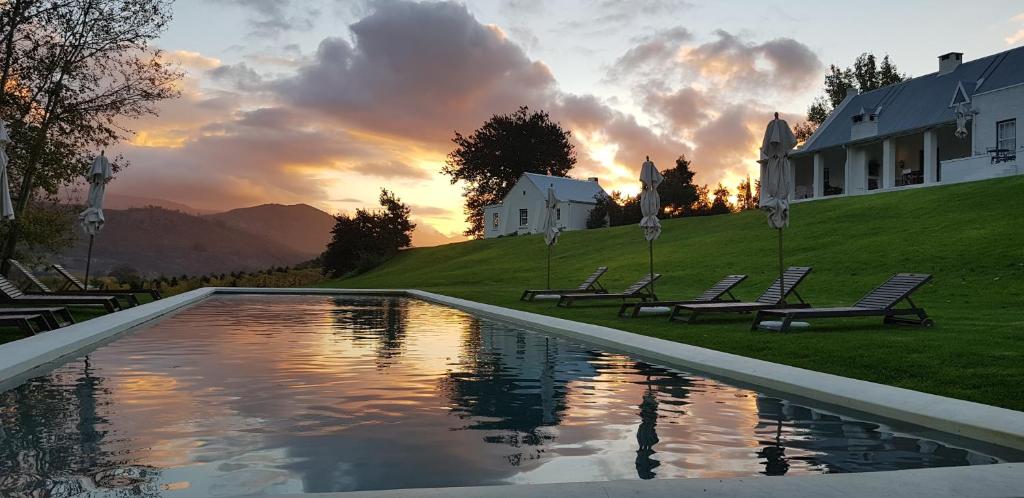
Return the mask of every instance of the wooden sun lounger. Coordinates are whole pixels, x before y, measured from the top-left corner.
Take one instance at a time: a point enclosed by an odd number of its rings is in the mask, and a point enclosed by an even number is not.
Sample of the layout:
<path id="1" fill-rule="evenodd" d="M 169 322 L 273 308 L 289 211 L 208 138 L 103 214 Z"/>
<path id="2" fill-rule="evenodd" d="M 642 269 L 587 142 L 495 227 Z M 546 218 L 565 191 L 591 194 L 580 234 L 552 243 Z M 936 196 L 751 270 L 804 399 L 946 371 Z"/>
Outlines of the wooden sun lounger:
<path id="1" fill-rule="evenodd" d="M 16 260 L 8 259 L 8 262 L 28 279 L 39 292 L 26 292 L 27 295 L 82 295 L 83 293 L 96 294 L 92 292 L 81 291 L 65 292 L 57 292 L 46 285 L 26 267 Z M 132 293 L 111 291 L 113 292 L 102 292 L 102 295 L 111 296 L 124 301 L 127 307 L 133 307 L 140 304 L 137 297 Z"/>
<path id="2" fill-rule="evenodd" d="M 50 330 L 56 329 L 64 326 L 74 324 L 75 322 L 73 317 L 68 309 L 63 307 L 42 307 L 20 308 L 10 308 L 0 307 L 0 316 L 19 315 L 29 315 L 40 314 L 46 321 Z"/>
<path id="3" fill-rule="evenodd" d="M 61 265 L 52 263 L 51 267 L 65 279 L 65 285 L 59 290 L 66 291 L 102 294 L 108 295 L 112 292 L 116 294 L 128 293 L 129 294 L 148 294 L 154 300 L 161 299 L 161 294 L 155 289 L 135 288 L 126 290 L 110 291 L 95 289 L 87 289 L 86 285 Z"/>
<path id="4" fill-rule="evenodd" d="M 909 324 L 929 327 L 934 323 L 927 315 L 924 309 L 916 306 L 909 296 L 933 278 L 928 274 L 898 273 L 884 283 L 867 294 L 850 307 L 794 308 L 759 310 L 752 325 L 752 330 L 756 330 L 763 320 L 774 318 L 781 320 L 780 331 L 786 331 L 794 319 L 854 317 L 868 317 L 881 316 L 885 324 Z M 901 301 L 906 301 L 908 308 L 895 308 Z"/>
<path id="5" fill-rule="evenodd" d="M 578 300 L 597 300 L 620 299 L 624 301 L 630 299 L 637 299 L 644 301 L 651 299 L 656 300 L 657 297 L 651 288 L 651 284 L 655 281 L 660 278 L 661 274 L 655 273 L 653 276 L 648 274 L 630 286 L 620 293 L 576 293 L 562 294 L 556 306 L 568 307 Z"/>
<path id="6" fill-rule="evenodd" d="M 102 306 L 109 312 L 120 310 L 120 305 L 114 296 L 104 295 L 76 295 L 54 294 L 25 294 L 16 286 L 4 277 L 0 276 L 0 302 L 33 305 L 56 305 L 67 306 L 71 305 L 90 306 Z"/>
<path id="7" fill-rule="evenodd" d="M 688 300 L 666 301 L 652 301 L 630 302 L 623 303 L 620 307 L 618 314 L 620 317 L 625 316 L 627 310 L 632 309 L 630 317 L 638 317 L 642 309 L 647 308 L 664 307 L 671 308 L 677 305 L 686 304 L 692 304 L 716 302 L 736 302 L 738 301 L 730 290 L 747 278 L 747 275 L 729 275 L 722 279 L 703 293 L 695 298 Z M 722 299 L 728 294 L 729 299 Z"/>
<path id="8" fill-rule="evenodd" d="M 34 335 L 39 332 L 51 330 L 48 324 L 43 316 L 39 314 L 25 314 L 23 315 L 0 315 L 0 326 L 16 326 L 28 335 Z"/>
<path id="9" fill-rule="evenodd" d="M 607 291 L 599 282 L 600 277 L 609 269 L 605 266 L 600 266 L 591 274 L 575 289 L 530 289 L 524 290 L 520 300 L 532 301 L 538 295 L 559 295 L 571 293 L 607 293 Z"/>
<path id="10" fill-rule="evenodd" d="M 808 306 L 796 291 L 796 287 L 811 271 L 812 267 L 790 267 L 785 271 L 783 292 L 780 297 L 780 287 L 778 278 L 753 302 L 722 302 L 675 305 L 669 317 L 670 321 L 685 321 L 689 323 L 694 323 L 699 315 L 710 313 L 746 313 L 783 306 L 784 298 L 792 294 L 801 302 L 800 306 Z M 793 304 L 786 307 L 795 307 Z"/>

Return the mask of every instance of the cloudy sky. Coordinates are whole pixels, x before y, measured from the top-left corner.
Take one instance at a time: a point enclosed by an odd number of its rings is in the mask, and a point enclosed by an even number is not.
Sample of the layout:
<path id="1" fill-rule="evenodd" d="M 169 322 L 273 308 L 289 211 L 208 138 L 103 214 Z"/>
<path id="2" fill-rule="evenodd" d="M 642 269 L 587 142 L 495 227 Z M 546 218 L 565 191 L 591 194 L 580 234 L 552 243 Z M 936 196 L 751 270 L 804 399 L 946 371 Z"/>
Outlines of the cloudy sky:
<path id="1" fill-rule="evenodd" d="M 660 166 L 669 166 L 680 153 L 692 158 L 699 182 L 734 187 L 743 176 L 754 173 L 758 136 L 773 110 L 796 122 L 819 90 L 824 68 L 831 63 L 847 65 L 862 51 L 891 55 L 901 70 L 917 76 L 936 70 L 938 54 L 961 50 L 969 60 L 1024 44 L 1024 9 L 1018 1 L 859 1 L 856 11 L 821 1 L 577 0 L 485 0 L 460 3 L 393 0 L 176 0 L 174 21 L 157 45 L 186 72 L 181 99 L 162 105 L 160 116 L 136 122 L 134 140 L 119 150 L 133 163 L 110 187 L 111 192 L 168 199 L 206 210 L 221 210 L 269 202 L 306 203 L 334 213 L 374 204 L 381 185 L 393 190 L 413 207 L 416 220 L 449 235 L 463 230 L 461 189 L 439 173 L 454 131 L 471 132 L 493 113 L 509 113 L 521 105 L 544 110 L 573 133 L 579 160 L 573 176 L 598 176 L 607 190 L 636 191 L 638 166 L 647 154 Z"/>

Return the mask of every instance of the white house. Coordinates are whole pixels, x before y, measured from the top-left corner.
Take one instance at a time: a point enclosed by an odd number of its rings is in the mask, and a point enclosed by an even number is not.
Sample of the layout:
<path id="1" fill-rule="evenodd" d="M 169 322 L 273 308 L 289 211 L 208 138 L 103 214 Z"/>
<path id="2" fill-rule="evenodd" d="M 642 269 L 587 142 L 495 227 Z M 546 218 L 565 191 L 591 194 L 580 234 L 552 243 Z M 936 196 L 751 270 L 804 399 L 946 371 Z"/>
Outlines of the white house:
<path id="1" fill-rule="evenodd" d="M 955 52 L 939 56 L 939 71 L 861 94 L 852 91 L 802 147 L 793 154 L 795 199 L 809 199 L 843 195 L 856 195 L 904 188 L 970 181 L 1024 173 L 1024 134 L 1017 122 L 1024 120 L 1024 51 L 1022 47 L 968 62 L 962 62 L 962 54 Z"/>
<path id="2" fill-rule="evenodd" d="M 530 173 L 524 173 L 499 204 L 484 206 L 485 239 L 512 234 L 540 233 L 548 187 L 553 188 L 559 203 L 557 214 L 558 225 L 564 230 L 585 229 L 588 216 L 596 204 L 596 196 L 608 196 L 595 177 L 584 180 Z"/>

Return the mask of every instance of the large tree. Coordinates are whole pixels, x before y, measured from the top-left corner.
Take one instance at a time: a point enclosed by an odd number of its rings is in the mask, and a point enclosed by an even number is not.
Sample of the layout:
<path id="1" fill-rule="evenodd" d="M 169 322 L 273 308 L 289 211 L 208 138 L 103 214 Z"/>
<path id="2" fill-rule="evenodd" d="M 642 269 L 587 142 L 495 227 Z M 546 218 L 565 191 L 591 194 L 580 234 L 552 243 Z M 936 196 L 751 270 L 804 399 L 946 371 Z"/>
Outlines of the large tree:
<path id="1" fill-rule="evenodd" d="M 693 204 L 697 199 L 697 191 L 693 181 L 695 174 L 690 168 L 692 163 L 684 155 L 680 155 L 675 162 L 675 167 L 663 172 L 664 181 L 659 185 L 658 192 L 661 199 L 663 211 L 673 217 L 690 216 Z"/>
<path id="2" fill-rule="evenodd" d="M 500 202 L 521 175 L 526 172 L 561 176 L 565 176 L 576 163 L 575 151 L 570 139 L 572 134 L 553 121 L 545 111 L 530 111 L 525 105 L 513 113 L 495 115 L 469 136 L 456 132 L 452 141 L 457 147 L 449 154 L 442 172 L 450 176 L 453 184 L 459 181 L 464 181 L 465 210 L 469 227 L 465 232 L 466 236 L 481 237 L 484 231 L 483 206 Z"/>
<path id="3" fill-rule="evenodd" d="M 180 72 L 164 63 L 160 52 L 150 46 L 170 22 L 170 2 L 166 0 L 14 0 L 0 4 L 0 31 L 3 35 L 0 78 L 3 82 L 0 98 L 0 118 L 9 122 L 14 145 L 10 148 L 10 171 L 15 190 L 15 221 L 4 226 L 1 262 L 13 257 L 24 234 L 33 229 L 24 224 L 33 218 L 25 215 L 35 199 L 55 195 L 60 187 L 79 181 L 88 168 L 91 156 L 127 137 L 131 131 L 126 124 L 135 117 L 155 113 L 155 102 L 177 96 L 178 92 L 174 84 L 181 76 Z M 115 171 L 123 165 L 123 161 L 114 158 Z"/>
<path id="4" fill-rule="evenodd" d="M 806 140 L 825 120 L 829 115 L 845 98 L 849 89 L 856 89 L 862 93 L 904 81 L 908 76 L 899 72 L 888 56 L 884 56 L 880 65 L 877 64 L 877 59 L 874 54 L 866 52 L 856 58 L 852 66 L 844 68 L 831 64 L 824 78 L 823 94 L 816 97 L 808 109 L 806 122 L 798 123 L 794 130 L 798 140 Z"/>
<path id="5" fill-rule="evenodd" d="M 325 251 L 320 257 L 324 273 L 334 277 L 340 277 L 368 270 L 390 259 L 401 249 L 411 246 L 411 234 L 416 225 L 410 221 L 410 208 L 390 191 L 382 188 L 379 200 L 381 209 L 374 211 L 359 209 L 352 216 L 343 214 L 336 216 L 336 224 L 332 231 L 332 238 Z"/>

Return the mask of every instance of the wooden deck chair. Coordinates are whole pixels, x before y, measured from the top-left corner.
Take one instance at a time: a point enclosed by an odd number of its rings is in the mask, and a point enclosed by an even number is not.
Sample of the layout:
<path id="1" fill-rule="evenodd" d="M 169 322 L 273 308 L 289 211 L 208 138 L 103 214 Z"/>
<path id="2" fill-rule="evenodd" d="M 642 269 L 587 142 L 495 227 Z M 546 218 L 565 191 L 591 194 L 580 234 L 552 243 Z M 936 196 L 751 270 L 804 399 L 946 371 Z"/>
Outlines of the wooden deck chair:
<path id="1" fill-rule="evenodd" d="M 756 330 L 762 321 L 772 318 L 781 320 L 780 331 L 786 331 L 794 319 L 854 317 L 883 317 L 883 324 L 909 324 L 929 327 L 934 323 L 927 315 L 924 309 L 915 305 L 909 296 L 933 278 L 930 274 L 898 273 L 863 297 L 852 306 L 847 307 L 789 308 L 758 311 L 751 329 Z M 895 308 L 901 301 L 906 301 L 908 308 Z"/>
<path id="2" fill-rule="evenodd" d="M 590 301 L 599 300 L 613 300 L 618 299 L 622 300 L 637 299 L 644 301 L 651 299 L 658 299 L 651 288 L 652 283 L 659 279 L 661 274 L 656 273 L 652 275 L 648 274 L 621 292 L 619 293 L 576 293 L 562 294 L 559 299 L 557 306 L 567 307 L 572 305 L 575 301 L 584 300 Z"/>
<path id="3" fill-rule="evenodd" d="M 25 266 L 16 260 L 8 259 L 9 263 L 29 280 L 33 286 L 37 288 L 39 292 L 25 292 L 30 295 L 44 294 L 42 295 L 82 295 L 83 291 L 63 292 L 57 292 L 46 285 Z M 133 293 L 112 291 L 102 293 L 103 295 L 112 296 L 124 301 L 127 307 L 132 307 L 140 304 L 137 297 Z M 92 291 L 87 294 L 95 294 Z"/>
<path id="4" fill-rule="evenodd" d="M 609 269 L 605 266 L 600 266 L 592 273 L 575 289 L 530 289 L 524 290 L 521 296 L 521 300 L 531 301 L 538 295 L 559 295 L 569 293 L 607 293 L 607 291 L 599 282 L 600 277 Z"/>
<path id="5" fill-rule="evenodd" d="M 717 302 L 737 302 L 731 291 L 737 285 L 747 278 L 747 275 L 729 275 L 722 279 L 703 293 L 695 298 L 687 300 L 665 301 L 651 301 L 629 302 L 623 303 L 619 309 L 618 316 L 625 316 L 627 311 L 631 309 L 630 317 L 638 317 L 642 309 L 661 307 L 671 308 L 677 305 L 684 304 L 691 304 Z M 728 299 L 723 298 L 727 295 Z"/>
<path id="6" fill-rule="evenodd" d="M 4 277 L 0 276 L 0 302 L 31 305 L 56 305 L 67 306 L 71 305 L 88 306 L 103 306 L 107 312 L 113 312 L 120 309 L 120 304 L 114 296 L 98 295 L 38 294 L 25 294 L 15 285 Z"/>
<path id="7" fill-rule="evenodd" d="M 811 271 L 812 267 L 789 267 L 784 274 L 784 281 L 783 292 L 780 296 L 780 287 L 778 278 L 753 302 L 725 302 L 686 304 L 682 304 L 674 306 L 669 318 L 671 321 L 684 320 L 688 323 L 694 323 L 699 315 L 711 313 L 746 313 L 783 306 L 784 298 L 792 294 L 798 299 L 803 307 L 809 306 L 796 291 L 796 288 Z M 791 304 L 786 307 L 796 307 Z"/>
<path id="8" fill-rule="evenodd" d="M 116 291 L 111 291 L 96 289 L 87 289 L 86 285 L 74 275 L 61 265 L 57 264 L 50 265 L 59 275 L 65 279 L 65 283 L 61 288 L 62 291 L 80 292 L 102 294 L 109 294 L 113 292 L 118 294 L 122 293 L 139 294 L 148 294 L 154 300 L 161 299 L 161 294 L 155 289 L 138 288 Z"/>
<path id="9" fill-rule="evenodd" d="M 0 326 L 12 326 L 17 327 L 28 335 L 34 335 L 39 332 L 51 330 L 48 324 L 43 316 L 39 314 L 7 315 L 0 314 Z"/>
<path id="10" fill-rule="evenodd" d="M 49 326 L 48 330 L 51 330 L 75 323 L 74 319 L 69 310 L 63 307 L 41 307 L 19 308 L 0 307 L 0 316 L 15 315 L 33 315 L 38 314 L 42 316 Z"/>

